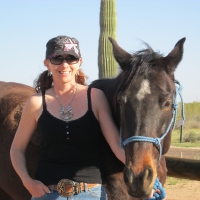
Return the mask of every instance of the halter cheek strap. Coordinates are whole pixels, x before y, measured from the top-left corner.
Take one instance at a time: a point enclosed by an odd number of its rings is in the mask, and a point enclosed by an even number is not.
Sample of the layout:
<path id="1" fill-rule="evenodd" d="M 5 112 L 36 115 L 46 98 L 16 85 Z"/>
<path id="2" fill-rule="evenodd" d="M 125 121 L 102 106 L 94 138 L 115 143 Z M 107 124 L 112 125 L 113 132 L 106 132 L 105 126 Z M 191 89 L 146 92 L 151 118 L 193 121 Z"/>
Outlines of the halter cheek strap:
<path id="1" fill-rule="evenodd" d="M 176 122 L 177 110 L 179 106 L 177 100 L 178 93 L 181 99 L 182 105 L 182 109 L 181 116 L 182 114 L 182 119 L 185 120 L 184 109 L 184 107 L 182 95 L 182 87 L 180 83 L 176 80 L 175 79 L 175 84 L 177 84 L 176 86 L 176 90 L 174 98 L 173 110 L 173 114 L 169 124 L 164 134 L 159 138 L 154 138 L 143 136 L 133 136 L 129 138 L 127 138 L 124 142 L 123 140 L 123 136 L 120 127 L 120 142 L 121 148 L 124 148 L 128 143 L 133 142 L 152 142 L 154 145 L 159 146 L 159 161 L 162 155 L 162 147 L 161 142 L 167 134 L 172 126 L 173 130 Z"/>

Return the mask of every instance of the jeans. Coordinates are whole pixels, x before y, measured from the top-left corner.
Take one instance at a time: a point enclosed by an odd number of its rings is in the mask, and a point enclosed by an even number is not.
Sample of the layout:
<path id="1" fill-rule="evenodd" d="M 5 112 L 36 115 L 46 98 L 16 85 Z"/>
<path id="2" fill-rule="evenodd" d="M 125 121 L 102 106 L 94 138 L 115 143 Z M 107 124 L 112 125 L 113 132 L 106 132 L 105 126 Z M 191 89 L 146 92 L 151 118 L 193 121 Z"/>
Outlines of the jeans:
<path id="1" fill-rule="evenodd" d="M 39 198 L 32 197 L 31 200 L 107 200 L 106 190 L 105 189 L 103 185 L 99 185 L 95 187 L 89 189 L 88 190 L 87 185 L 85 185 L 85 191 L 80 191 L 82 192 L 76 195 L 73 195 L 69 197 L 64 197 L 60 196 L 58 192 L 54 190 L 50 193 L 49 194 L 45 193 L 42 197 L 37 197 Z"/>

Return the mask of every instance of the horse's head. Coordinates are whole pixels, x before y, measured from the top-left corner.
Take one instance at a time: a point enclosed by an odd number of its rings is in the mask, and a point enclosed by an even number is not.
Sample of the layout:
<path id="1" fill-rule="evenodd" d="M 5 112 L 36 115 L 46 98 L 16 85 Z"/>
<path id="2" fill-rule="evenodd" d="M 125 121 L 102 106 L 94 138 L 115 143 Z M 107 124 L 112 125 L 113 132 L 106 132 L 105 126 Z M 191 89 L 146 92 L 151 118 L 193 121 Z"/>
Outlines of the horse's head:
<path id="1" fill-rule="evenodd" d="M 119 101 L 120 109 L 120 125 L 121 133 L 124 142 L 121 144 L 124 146 L 126 155 L 126 162 L 124 170 L 124 178 L 125 182 L 128 187 L 128 191 L 131 196 L 140 197 L 146 197 L 151 193 L 157 174 L 157 169 L 159 165 L 160 154 L 165 154 L 168 150 L 170 146 L 171 134 L 172 129 L 171 127 L 174 110 L 174 98 L 176 90 L 174 75 L 175 70 L 182 58 L 183 52 L 183 45 L 185 41 L 185 38 L 181 39 L 175 46 L 173 50 L 165 57 L 155 52 L 149 47 L 145 50 L 137 52 L 131 55 L 118 46 L 115 40 L 109 38 L 113 46 L 113 53 L 122 70 L 121 74 L 117 77 L 120 81 L 117 93 L 117 100 Z"/>

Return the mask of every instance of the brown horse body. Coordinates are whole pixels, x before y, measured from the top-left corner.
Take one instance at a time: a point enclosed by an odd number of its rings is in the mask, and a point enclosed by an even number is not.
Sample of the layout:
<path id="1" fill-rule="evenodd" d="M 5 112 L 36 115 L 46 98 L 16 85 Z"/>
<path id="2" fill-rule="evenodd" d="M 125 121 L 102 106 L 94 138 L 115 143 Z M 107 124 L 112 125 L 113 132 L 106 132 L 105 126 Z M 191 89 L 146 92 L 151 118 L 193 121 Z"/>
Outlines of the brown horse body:
<path id="1" fill-rule="evenodd" d="M 171 105 L 164 113 L 159 110 L 159 115 L 161 119 L 153 129 L 147 129 L 151 131 L 146 133 L 145 124 L 151 125 L 158 116 L 151 111 L 158 108 L 146 103 L 148 99 L 152 101 L 153 96 L 148 96 L 147 100 L 142 100 L 145 107 L 141 109 L 142 102 L 139 104 L 136 96 L 140 87 L 142 80 L 148 77 L 150 82 L 150 77 L 155 90 L 154 97 L 160 96 L 160 91 L 156 92 L 156 88 L 160 83 L 173 101 L 175 86 L 173 80 L 173 71 L 181 59 L 183 51 L 183 45 L 184 41 L 179 42 L 169 56 L 164 59 L 160 56 L 159 58 L 153 58 L 146 64 L 153 63 L 154 69 L 151 69 L 149 74 L 144 70 L 129 71 L 133 66 L 134 60 L 136 55 L 130 55 L 122 49 L 111 39 L 115 57 L 119 64 L 122 70 L 119 76 L 114 79 L 97 80 L 91 84 L 91 87 L 95 87 L 103 90 L 109 101 L 114 119 L 118 127 L 121 127 L 123 135 L 125 139 L 133 135 L 146 135 L 154 137 L 161 135 L 164 129 L 170 120 L 171 112 Z M 103 147 L 104 170 L 106 175 L 106 187 L 109 200 L 133 200 L 142 199 L 148 195 L 152 189 L 156 175 L 160 179 L 161 183 L 165 183 L 167 171 L 164 155 L 158 160 L 159 152 L 153 144 L 145 142 L 141 144 L 137 142 L 131 143 L 125 147 L 126 157 L 126 163 L 125 167 L 114 155 L 106 142 L 104 142 Z M 21 84 L 0 82 L 0 161 L 0 199 L 7 200 L 30 200 L 30 195 L 23 185 L 21 181 L 12 166 L 9 153 L 11 144 L 18 125 L 23 107 L 28 97 L 34 94 L 34 89 L 30 87 Z M 39 141 L 39 136 L 36 131 L 28 146 L 26 152 L 27 168 L 32 178 L 34 175 L 38 159 Z M 162 143 L 163 150 L 163 154 L 167 152 L 170 144 L 170 139 L 171 129 Z M 139 68 L 143 60 L 138 61 L 136 68 Z M 131 84 L 134 79 L 137 75 L 137 83 Z M 170 62 L 174 67 L 170 69 Z M 141 122 L 141 116 L 145 120 Z M 117 103 L 120 98 L 121 104 Z M 147 116 L 141 114 L 146 112 Z M 148 116 L 150 121 L 146 120 Z M 164 72 L 165 76 L 161 76 Z M 153 103 L 156 103 L 154 98 Z M 139 127 L 142 128 L 139 132 Z M 164 78 L 164 84 L 162 81 Z"/>
<path id="2" fill-rule="evenodd" d="M 33 88 L 28 86 L 16 83 L 10 83 L 0 82 L 0 161 L 0 200 L 26 200 L 30 199 L 30 195 L 23 185 L 20 179 L 14 170 L 11 163 L 10 156 L 10 150 L 11 144 L 20 120 L 22 110 L 26 101 L 27 101 L 28 97 L 35 93 Z M 35 136 L 30 142 L 27 149 L 26 155 L 27 163 L 27 167 L 30 174 L 33 178 L 37 162 L 38 149 L 38 145 Z"/>

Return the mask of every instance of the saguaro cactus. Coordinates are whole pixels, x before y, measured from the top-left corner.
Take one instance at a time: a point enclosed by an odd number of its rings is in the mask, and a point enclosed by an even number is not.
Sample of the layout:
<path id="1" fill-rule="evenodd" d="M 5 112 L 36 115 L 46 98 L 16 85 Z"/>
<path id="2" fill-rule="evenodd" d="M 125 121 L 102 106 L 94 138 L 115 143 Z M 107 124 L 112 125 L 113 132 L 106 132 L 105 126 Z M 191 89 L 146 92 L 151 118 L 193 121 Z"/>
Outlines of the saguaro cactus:
<path id="1" fill-rule="evenodd" d="M 101 0 L 100 15 L 100 35 L 99 40 L 98 57 L 99 77 L 100 78 L 107 78 L 114 77 L 118 74 L 117 62 L 116 62 L 112 53 L 112 46 L 108 38 L 110 36 L 116 39 L 116 26 L 117 22 L 116 15 L 116 0 Z"/>

